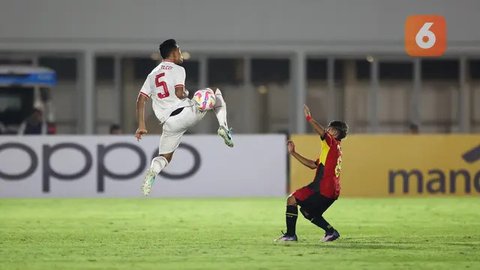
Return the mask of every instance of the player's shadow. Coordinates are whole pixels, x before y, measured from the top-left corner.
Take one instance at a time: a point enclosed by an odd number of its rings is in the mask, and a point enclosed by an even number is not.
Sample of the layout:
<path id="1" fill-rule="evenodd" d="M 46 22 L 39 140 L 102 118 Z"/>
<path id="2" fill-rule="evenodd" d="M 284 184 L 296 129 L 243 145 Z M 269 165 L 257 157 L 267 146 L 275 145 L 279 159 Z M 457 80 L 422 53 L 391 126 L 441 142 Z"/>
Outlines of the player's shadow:
<path id="1" fill-rule="evenodd" d="M 402 244 L 387 244 L 357 243 L 353 243 L 339 242 L 334 245 L 324 244 L 322 242 L 322 248 L 329 249 L 349 249 L 356 250 L 360 249 L 385 250 L 389 249 L 396 250 L 408 250 L 417 249 L 419 248 L 412 244 L 406 244 L 408 245 Z"/>
<path id="2" fill-rule="evenodd" d="M 397 250 L 414 250 L 422 249 L 422 241 L 417 240 L 413 241 L 392 241 L 385 238 L 373 238 L 368 239 L 348 238 L 344 238 L 338 240 L 333 243 L 320 243 L 322 246 L 322 248 L 331 249 L 351 249 L 355 250 L 360 249 L 384 250 L 388 249 Z M 424 249 L 428 249 L 428 242 L 423 241 L 423 244 L 426 244 Z"/>

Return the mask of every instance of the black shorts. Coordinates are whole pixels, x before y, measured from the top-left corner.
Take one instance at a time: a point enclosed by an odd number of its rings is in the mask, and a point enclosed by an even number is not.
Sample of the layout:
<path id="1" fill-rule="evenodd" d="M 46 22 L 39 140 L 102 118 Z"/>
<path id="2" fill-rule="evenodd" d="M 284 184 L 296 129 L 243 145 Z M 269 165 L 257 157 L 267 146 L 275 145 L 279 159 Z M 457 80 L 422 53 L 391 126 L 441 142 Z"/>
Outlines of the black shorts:
<path id="1" fill-rule="evenodd" d="M 173 111 L 170 115 L 170 116 L 174 116 L 179 114 L 183 111 L 184 107 L 180 107 L 182 108 L 179 108 Z"/>
<path id="2" fill-rule="evenodd" d="M 299 205 L 306 211 L 310 214 L 315 215 L 322 215 L 335 201 L 335 200 L 321 195 L 320 193 L 312 190 L 307 186 L 298 190 L 293 193 L 298 205 Z"/>

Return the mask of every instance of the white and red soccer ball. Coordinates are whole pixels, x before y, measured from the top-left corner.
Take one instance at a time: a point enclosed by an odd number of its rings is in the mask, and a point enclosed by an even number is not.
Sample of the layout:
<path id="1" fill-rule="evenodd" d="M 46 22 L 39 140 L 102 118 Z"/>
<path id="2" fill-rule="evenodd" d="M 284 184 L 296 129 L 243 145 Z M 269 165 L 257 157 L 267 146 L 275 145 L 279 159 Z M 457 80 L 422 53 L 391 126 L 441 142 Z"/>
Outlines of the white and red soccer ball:
<path id="1" fill-rule="evenodd" d="M 208 88 L 204 89 L 203 89 L 196 91 L 194 95 L 192 100 L 196 103 L 197 107 L 200 111 L 206 111 L 211 110 L 214 108 L 216 100 L 215 94 L 212 89 Z"/>

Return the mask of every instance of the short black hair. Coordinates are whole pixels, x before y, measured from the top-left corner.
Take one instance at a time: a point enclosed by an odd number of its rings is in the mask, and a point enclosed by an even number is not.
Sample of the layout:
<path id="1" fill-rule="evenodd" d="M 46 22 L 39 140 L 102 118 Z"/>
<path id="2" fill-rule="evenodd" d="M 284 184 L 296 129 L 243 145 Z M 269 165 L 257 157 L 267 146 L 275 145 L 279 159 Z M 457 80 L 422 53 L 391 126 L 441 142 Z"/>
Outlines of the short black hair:
<path id="1" fill-rule="evenodd" d="M 167 39 L 169 40 L 165 40 L 164 42 L 160 44 L 159 48 L 161 56 L 164 59 L 168 58 L 173 50 L 179 47 L 176 41 L 177 40 L 171 39 Z"/>
<path id="2" fill-rule="evenodd" d="M 43 111 L 39 108 L 35 108 L 32 110 L 32 114 L 38 113 L 39 114 L 43 114 Z"/>
<path id="3" fill-rule="evenodd" d="M 339 133 L 337 137 L 338 140 L 341 140 L 347 136 L 348 130 L 348 126 L 345 122 L 336 120 L 335 121 L 331 121 L 328 126 L 334 128 L 339 131 Z"/>

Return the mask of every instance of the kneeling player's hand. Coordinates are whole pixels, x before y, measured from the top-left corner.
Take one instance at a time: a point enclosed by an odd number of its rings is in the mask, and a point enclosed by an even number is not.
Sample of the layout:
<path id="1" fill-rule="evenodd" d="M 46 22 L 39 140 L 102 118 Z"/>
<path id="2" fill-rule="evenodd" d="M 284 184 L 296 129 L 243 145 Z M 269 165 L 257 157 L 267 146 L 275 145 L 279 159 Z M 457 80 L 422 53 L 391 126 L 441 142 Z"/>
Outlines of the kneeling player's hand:
<path id="1" fill-rule="evenodd" d="M 137 138 L 137 141 L 141 141 L 139 140 L 141 139 L 143 135 L 147 134 L 147 130 L 144 128 L 138 128 L 135 133 L 135 137 Z"/>
<path id="2" fill-rule="evenodd" d="M 308 106 L 304 104 L 304 111 L 305 117 L 309 118 L 308 117 L 312 118 L 311 117 L 311 113 L 310 110 Z"/>
<path id="3" fill-rule="evenodd" d="M 295 152 L 295 146 L 294 142 L 289 140 L 287 143 L 287 148 L 289 153 L 292 154 Z"/>

